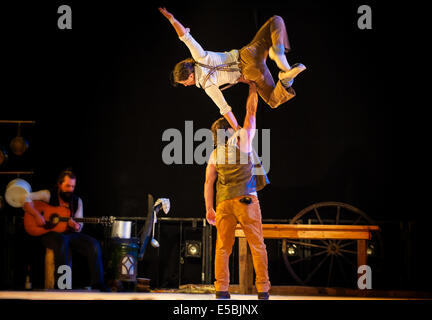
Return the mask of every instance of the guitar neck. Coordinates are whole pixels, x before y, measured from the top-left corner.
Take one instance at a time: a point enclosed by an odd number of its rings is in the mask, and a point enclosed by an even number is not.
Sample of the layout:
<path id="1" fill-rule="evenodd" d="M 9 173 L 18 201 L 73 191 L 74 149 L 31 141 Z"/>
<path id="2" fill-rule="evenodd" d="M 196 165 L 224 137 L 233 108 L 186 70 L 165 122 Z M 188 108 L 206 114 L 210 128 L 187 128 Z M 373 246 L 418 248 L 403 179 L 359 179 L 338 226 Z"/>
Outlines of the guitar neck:
<path id="1" fill-rule="evenodd" d="M 73 220 L 77 222 L 90 223 L 101 223 L 102 219 L 100 218 L 73 218 Z M 65 222 L 66 222 L 71 218 L 60 217 L 59 220 Z"/>

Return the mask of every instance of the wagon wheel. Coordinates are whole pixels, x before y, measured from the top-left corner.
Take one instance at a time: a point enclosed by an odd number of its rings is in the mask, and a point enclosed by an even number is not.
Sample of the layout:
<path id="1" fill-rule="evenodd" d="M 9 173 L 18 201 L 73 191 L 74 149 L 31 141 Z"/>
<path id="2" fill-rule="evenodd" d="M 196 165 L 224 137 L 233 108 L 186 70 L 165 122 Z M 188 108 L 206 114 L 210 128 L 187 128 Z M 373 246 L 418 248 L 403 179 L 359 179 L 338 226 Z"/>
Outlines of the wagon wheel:
<path id="1" fill-rule="evenodd" d="M 298 284 L 303 285 L 310 285 L 332 287 L 354 287 L 357 283 L 357 244 L 356 240 L 340 240 L 284 239 L 282 242 L 282 250 L 284 262 L 287 269 Z M 377 224 L 362 211 L 355 207 L 345 203 L 339 202 L 321 202 L 309 206 L 298 213 L 290 222 L 290 224 L 323 224 L 346 225 L 375 225 Z M 382 259 L 382 240 L 379 232 L 373 232 L 372 239 L 368 241 L 368 263 L 373 269 L 379 271 Z"/>

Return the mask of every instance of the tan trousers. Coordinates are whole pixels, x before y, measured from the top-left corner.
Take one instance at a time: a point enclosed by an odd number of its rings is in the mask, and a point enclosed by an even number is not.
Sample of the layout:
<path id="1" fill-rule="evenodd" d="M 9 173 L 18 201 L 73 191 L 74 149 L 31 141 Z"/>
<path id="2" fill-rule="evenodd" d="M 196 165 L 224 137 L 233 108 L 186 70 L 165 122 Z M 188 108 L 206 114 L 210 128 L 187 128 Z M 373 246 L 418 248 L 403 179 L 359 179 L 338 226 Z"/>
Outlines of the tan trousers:
<path id="1" fill-rule="evenodd" d="M 217 235 L 215 259 L 215 276 L 216 280 L 214 284 L 216 291 L 228 291 L 229 283 L 229 259 L 235 239 L 235 229 L 238 221 L 244 232 L 250 248 L 253 260 L 253 263 L 256 275 L 255 285 L 258 292 L 268 292 L 270 288 L 270 284 L 268 274 L 268 261 L 266 247 L 262 232 L 261 212 L 258 198 L 254 196 L 249 196 L 253 199 L 251 204 L 246 204 L 238 201 L 245 196 L 241 196 L 232 199 L 226 200 L 218 204 L 216 211 L 216 221 Z"/>
<path id="2" fill-rule="evenodd" d="M 265 23 L 257 33 L 251 42 L 240 50 L 240 58 L 242 74 L 246 80 L 250 80 L 256 83 L 258 92 L 261 97 L 270 107 L 275 108 L 291 99 L 295 96 L 295 92 L 292 87 L 285 89 L 279 80 L 276 85 L 266 63 L 269 50 L 272 45 L 278 45 L 282 44 L 287 51 L 291 48 L 288 39 L 285 24 L 282 18 L 278 16 L 273 16 Z"/>

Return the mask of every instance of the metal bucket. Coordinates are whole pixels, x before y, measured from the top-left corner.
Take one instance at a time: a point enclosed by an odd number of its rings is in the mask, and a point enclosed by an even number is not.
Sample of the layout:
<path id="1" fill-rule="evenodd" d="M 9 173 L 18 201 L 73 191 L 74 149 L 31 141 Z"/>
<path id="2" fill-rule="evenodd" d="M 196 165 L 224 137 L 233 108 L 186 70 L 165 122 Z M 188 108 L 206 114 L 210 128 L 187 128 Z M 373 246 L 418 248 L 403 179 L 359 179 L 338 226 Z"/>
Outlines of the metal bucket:
<path id="1" fill-rule="evenodd" d="M 11 206 L 17 208 L 22 207 L 24 204 L 26 196 L 30 194 L 32 192 L 30 184 L 24 180 L 19 178 L 18 178 L 9 182 L 6 188 L 5 197 L 7 203 Z"/>
<path id="2" fill-rule="evenodd" d="M 111 238 L 131 239 L 131 231 L 132 221 L 115 221 L 112 226 L 111 234 Z"/>

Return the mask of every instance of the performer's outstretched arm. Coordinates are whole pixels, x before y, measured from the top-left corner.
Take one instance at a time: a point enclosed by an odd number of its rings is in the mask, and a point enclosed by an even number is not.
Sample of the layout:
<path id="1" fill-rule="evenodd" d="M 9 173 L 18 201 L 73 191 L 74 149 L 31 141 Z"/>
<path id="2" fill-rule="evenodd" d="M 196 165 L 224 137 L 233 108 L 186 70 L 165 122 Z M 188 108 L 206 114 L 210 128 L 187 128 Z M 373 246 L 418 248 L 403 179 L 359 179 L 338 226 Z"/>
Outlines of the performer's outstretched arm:
<path id="1" fill-rule="evenodd" d="M 169 20 L 171 24 L 174 28 L 180 40 L 185 43 L 189 50 L 194 60 L 199 60 L 207 55 L 207 53 L 195 39 L 189 34 L 189 29 L 184 27 L 179 21 L 174 18 L 173 14 L 169 13 L 165 8 L 159 8 L 159 11 Z"/>
<path id="2" fill-rule="evenodd" d="M 249 82 L 249 92 L 246 104 L 246 113 L 243 126 L 239 133 L 240 139 L 240 149 L 244 152 L 250 152 L 252 149 L 252 142 L 255 135 L 256 129 L 256 115 L 258 102 L 258 98 L 256 84 L 253 82 Z"/>
<path id="3" fill-rule="evenodd" d="M 240 128 L 236 119 L 232 111 L 228 112 L 229 113 L 224 114 L 224 117 L 235 131 L 236 131 Z"/>
<path id="4" fill-rule="evenodd" d="M 169 20 L 171 24 L 174 28 L 178 36 L 180 37 L 184 36 L 186 32 L 187 32 L 185 27 L 177 20 L 174 18 L 173 14 L 172 14 L 165 9 L 167 8 L 159 8 L 159 11 Z"/>
<path id="5" fill-rule="evenodd" d="M 256 85 L 254 82 L 250 82 L 249 85 L 249 92 L 246 104 L 246 116 L 245 116 L 243 128 L 248 131 L 249 134 L 253 137 L 255 133 L 256 125 L 256 116 L 258 100 L 257 90 Z"/>
<path id="6" fill-rule="evenodd" d="M 174 18 L 174 15 L 166 10 L 166 8 L 158 8 L 162 15 L 168 19 L 175 30 L 180 39 L 185 43 L 194 59 L 197 60 L 203 57 L 207 54 L 205 50 L 189 35 L 189 30 L 184 27 L 178 20 Z M 237 131 L 239 127 L 238 123 L 235 117 L 230 108 L 226 103 L 221 92 L 218 88 L 211 88 L 205 91 L 218 106 L 221 110 L 222 114 L 229 123 L 233 129 Z M 222 112 L 221 107 L 229 108 L 229 110 Z M 227 106 L 222 106 L 223 103 Z"/>

